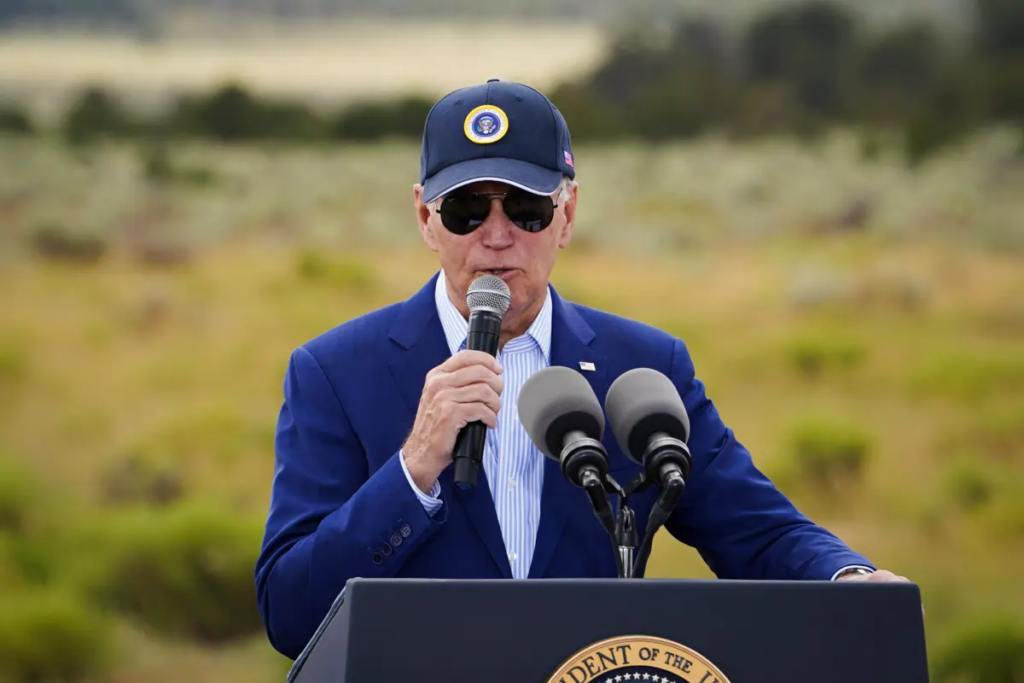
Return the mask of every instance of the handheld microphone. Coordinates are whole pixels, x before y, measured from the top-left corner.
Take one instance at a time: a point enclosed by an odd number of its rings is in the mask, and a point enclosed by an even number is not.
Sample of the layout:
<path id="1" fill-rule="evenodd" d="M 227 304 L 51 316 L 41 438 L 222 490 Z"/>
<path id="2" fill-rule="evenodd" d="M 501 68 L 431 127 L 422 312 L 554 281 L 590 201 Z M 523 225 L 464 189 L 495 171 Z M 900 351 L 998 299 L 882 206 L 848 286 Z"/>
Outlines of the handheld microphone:
<path id="1" fill-rule="evenodd" d="M 647 480 L 656 482 L 664 487 L 674 483 L 683 486 L 692 466 L 692 458 L 686 443 L 689 437 L 690 425 L 683 401 L 671 380 L 660 372 L 647 368 L 638 368 L 624 373 L 613 382 L 606 396 L 605 406 L 614 435 L 624 454 L 636 463 L 643 466 Z"/>
<path id="2" fill-rule="evenodd" d="M 484 275 L 471 282 L 467 292 L 467 304 L 470 310 L 469 325 L 466 348 L 475 351 L 482 351 L 496 357 L 498 350 L 502 319 L 511 304 L 511 294 L 508 286 L 501 278 L 491 275 Z M 467 424 L 456 438 L 453 456 L 454 468 L 454 481 L 462 490 L 475 487 L 484 451 L 487 427 L 483 422 L 477 421 Z"/>

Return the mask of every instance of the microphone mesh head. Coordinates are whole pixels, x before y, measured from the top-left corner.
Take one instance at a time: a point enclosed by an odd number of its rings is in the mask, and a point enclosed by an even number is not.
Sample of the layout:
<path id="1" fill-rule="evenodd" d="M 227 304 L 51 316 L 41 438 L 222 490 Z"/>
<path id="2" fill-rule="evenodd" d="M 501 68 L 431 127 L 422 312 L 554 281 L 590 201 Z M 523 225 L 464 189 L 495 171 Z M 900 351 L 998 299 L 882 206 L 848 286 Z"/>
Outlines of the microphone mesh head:
<path id="1" fill-rule="evenodd" d="M 491 275 L 485 275 L 478 278 L 471 283 L 467 292 L 467 304 L 471 312 L 482 309 L 488 309 L 503 317 L 511 303 L 511 295 L 509 287 L 501 278 Z"/>
<path id="2" fill-rule="evenodd" d="M 535 373 L 525 382 L 520 392 L 517 403 L 518 416 L 530 439 L 544 455 L 557 461 L 563 446 L 563 439 L 569 431 L 577 430 L 596 440 L 602 440 L 605 425 L 604 416 L 600 403 L 588 381 L 578 372 L 564 366 L 551 366 Z"/>
<path id="3" fill-rule="evenodd" d="M 635 462 L 639 463 L 651 436 L 657 433 L 664 433 L 685 442 L 689 439 L 690 424 L 684 403 L 675 386 L 667 376 L 655 370 L 647 368 L 636 368 L 625 373 L 614 381 L 607 392 L 605 403 L 607 418 L 617 441 L 624 454 Z"/>

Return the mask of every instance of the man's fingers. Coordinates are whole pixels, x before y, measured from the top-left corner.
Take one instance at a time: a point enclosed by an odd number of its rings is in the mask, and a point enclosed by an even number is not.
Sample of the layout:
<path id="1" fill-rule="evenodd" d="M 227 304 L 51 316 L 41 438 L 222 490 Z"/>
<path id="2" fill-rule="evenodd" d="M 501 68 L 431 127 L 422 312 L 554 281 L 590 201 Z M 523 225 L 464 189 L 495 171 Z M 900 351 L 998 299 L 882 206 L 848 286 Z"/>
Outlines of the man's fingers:
<path id="1" fill-rule="evenodd" d="M 442 385 L 453 388 L 459 388 L 477 384 L 487 384 L 496 392 L 500 394 L 504 385 L 504 381 L 501 375 L 495 373 L 490 369 L 481 365 L 472 365 L 439 376 L 437 381 Z"/>
<path id="2" fill-rule="evenodd" d="M 476 402 L 470 403 L 460 404 L 460 409 L 463 415 L 466 424 L 477 421 L 483 422 L 486 426 L 493 429 L 497 427 L 497 410 L 492 410 L 490 406 L 484 403 Z"/>
<path id="3" fill-rule="evenodd" d="M 440 398 L 457 403 L 465 404 L 472 403 L 479 403 L 486 406 L 496 413 L 500 410 L 500 396 L 489 386 L 485 384 L 475 384 L 465 387 L 448 389 L 438 396 Z"/>
<path id="4" fill-rule="evenodd" d="M 459 369 L 473 365 L 481 365 L 488 368 L 493 372 L 500 375 L 503 369 L 497 359 L 489 354 L 481 351 L 474 351 L 466 349 L 460 351 L 443 363 L 440 368 L 447 372 L 454 372 Z"/>

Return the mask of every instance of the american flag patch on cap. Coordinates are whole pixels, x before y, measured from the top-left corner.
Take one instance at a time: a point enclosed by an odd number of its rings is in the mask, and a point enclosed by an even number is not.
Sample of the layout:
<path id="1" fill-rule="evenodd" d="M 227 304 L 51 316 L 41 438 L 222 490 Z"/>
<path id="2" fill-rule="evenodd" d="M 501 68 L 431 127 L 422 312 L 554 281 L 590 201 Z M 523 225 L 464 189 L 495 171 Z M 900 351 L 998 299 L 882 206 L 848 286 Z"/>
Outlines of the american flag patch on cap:
<path id="1" fill-rule="evenodd" d="M 574 167 L 572 154 L 568 151 L 564 149 L 564 159 L 566 164 L 570 167 Z"/>

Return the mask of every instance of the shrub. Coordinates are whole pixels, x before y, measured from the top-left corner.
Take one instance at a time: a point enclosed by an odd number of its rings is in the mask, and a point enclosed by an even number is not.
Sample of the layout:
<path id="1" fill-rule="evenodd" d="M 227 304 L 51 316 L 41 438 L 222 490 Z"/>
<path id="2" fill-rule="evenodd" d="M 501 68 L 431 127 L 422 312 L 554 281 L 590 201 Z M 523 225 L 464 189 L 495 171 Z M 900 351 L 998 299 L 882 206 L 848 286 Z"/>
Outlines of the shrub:
<path id="1" fill-rule="evenodd" d="M 143 174 L 148 181 L 155 184 L 178 183 L 199 187 L 207 187 L 213 185 L 218 179 L 214 169 L 200 165 L 184 165 L 173 158 L 168 145 L 162 144 L 151 144 L 140 148 L 139 153 Z"/>
<path id="2" fill-rule="evenodd" d="M 198 98 L 182 99 L 165 124 L 169 132 L 190 134 L 227 143 L 237 143 L 264 140 L 309 140 L 323 137 L 324 125 L 318 113 L 300 102 L 280 101 L 258 95 L 239 82 L 229 82 Z"/>
<path id="3" fill-rule="evenodd" d="M 862 473 L 871 451 L 871 438 L 857 426 L 829 418 L 811 418 L 793 427 L 790 438 L 796 464 L 801 474 L 816 483 L 831 487 L 848 480 L 858 478 Z"/>
<path id="4" fill-rule="evenodd" d="M 837 370 L 841 371 L 853 369 L 864 359 L 866 352 L 864 345 L 858 341 L 821 335 L 805 335 L 792 340 L 786 345 L 785 353 L 790 363 L 802 374 L 809 377 L 815 377 L 830 370 Z"/>
<path id="5" fill-rule="evenodd" d="M 78 541 L 91 547 L 81 555 L 87 557 L 79 578 L 88 594 L 101 605 L 137 620 L 162 635 L 208 643 L 220 643 L 258 633 L 262 627 L 256 605 L 253 568 L 259 550 L 262 526 L 217 509 L 183 504 L 158 512 L 147 509 L 135 509 L 108 515 L 98 527 L 84 533 Z"/>
<path id="6" fill-rule="evenodd" d="M 97 87 L 89 87 L 84 90 L 68 109 L 63 124 L 64 133 L 69 142 L 73 144 L 89 143 L 102 138 L 121 137 L 128 136 L 134 133 L 138 127 L 130 118 L 124 108 L 104 89 Z"/>
<path id="7" fill-rule="evenodd" d="M 35 232 L 32 242 L 35 253 L 44 258 L 50 260 L 89 264 L 97 262 L 104 254 L 106 250 L 106 243 L 98 237 L 71 233 L 61 227 L 53 225 L 44 225 Z"/>
<path id="8" fill-rule="evenodd" d="M 35 480 L 22 470 L 13 466 L 8 458 L 0 461 L 0 584 L 18 585 L 26 582 L 40 584 L 49 580 L 55 573 L 60 565 L 60 535 L 54 523 L 57 519 L 51 513 L 47 493 L 40 490 Z"/>
<path id="9" fill-rule="evenodd" d="M 180 499 L 185 489 L 180 474 L 167 466 L 156 463 L 146 457 L 146 452 L 135 450 L 127 453 L 126 457 L 115 465 L 107 472 L 103 482 L 105 499 L 109 502 L 117 504 L 151 504 L 157 506 L 165 506 Z"/>
<path id="10" fill-rule="evenodd" d="M 36 491 L 35 483 L 27 473 L 15 467 L 7 460 L 0 460 L 0 532 L 20 536 L 29 533 L 33 523 L 39 497 Z"/>
<path id="11" fill-rule="evenodd" d="M 332 258 L 319 251 L 311 249 L 302 249 L 298 255 L 296 265 L 297 272 L 302 279 L 312 282 L 322 283 L 341 288 L 363 291 L 372 289 L 375 285 L 377 280 L 376 275 L 371 265 L 363 261 L 352 258 Z"/>
<path id="12" fill-rule="evenodd" d="M 5 106 L 0 106 L 0 132 L 4 132 L 19 135 L 29 135 L 35 133 L 35 127 L 28 113 L 21 109 L 10 105 Z"/>
<path id="13" fill-rule="evenodd" d="M 1018 683 L 1024 679 L 1024 626 L 1019 618 L 1006 615 L 992 615 L 974 619 L 964 623 L 946 637 L 945 641 L 938 647 L 933 660 L 933 679 L 938 683 L 958 681 L 977 681 L 987 683 Z"/>
<path id="14" fill-rule="evenodd" d="M 990 501 L 995 491 L 996 480 L 993 473 L 975 458 L 961 458 L 950 465 L 946 477 L 946 487 L 950 499 L 965 510 L 974 510 Z"/>
<path id="15" fill-rule="evenodd" d="M 960 141 L 964 133 L 962 124 L 950 121 L 941 115 L 929 113 L 914 118 L 907 126 L 905 134 L 905 159 L 909 167 L 914 168 L 919 167 L 931 157 Z"/>
<path id="16" fill-rule="evenodd" d="M 111 623 L 103 616 L 90 609 L 78 599 L 61 592 L 35 590 L 14 595 L 0 595 L 0 680 L 8 681 L 71 682 L 103 672 L 112 662 L 114 643 Z"/>
<path id="17" fill-rule="evenodd" d="M 57 577 L 66 558 L 61 555 L 61 538 L 58 532 L 26 536 L 17 536 L 9 534 L 0 534 L 0 587 L 32 585 L 44 585 Z"/>
<path id="18" fill-rule="evenodd" d="M 356 103 L 339 113 L 331 128 L 332 137 L 340 140 L 363 141 L 372 141 L 388 138 L 418 139 L 422 136 L 424 123 L 430 110 L 434 103 L 430 98 L 411 96 L 396 99 L 392 101 L 369 101 Z"/>

